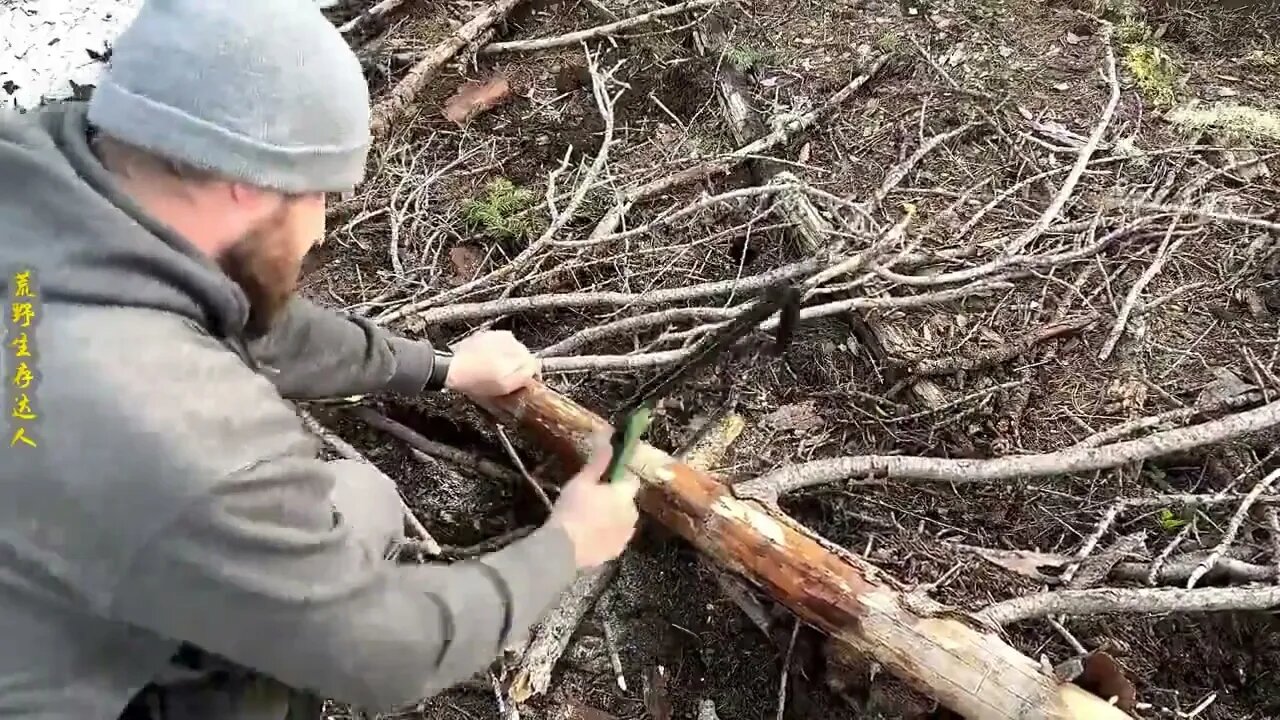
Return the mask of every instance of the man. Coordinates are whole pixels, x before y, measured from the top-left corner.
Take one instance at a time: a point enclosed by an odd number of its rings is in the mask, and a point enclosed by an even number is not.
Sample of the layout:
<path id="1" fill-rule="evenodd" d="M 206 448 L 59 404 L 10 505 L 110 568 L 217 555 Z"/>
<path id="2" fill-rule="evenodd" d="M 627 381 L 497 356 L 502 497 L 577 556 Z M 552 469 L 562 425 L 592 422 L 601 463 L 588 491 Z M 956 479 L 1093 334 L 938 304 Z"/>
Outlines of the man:
<path id="1" fill-rule="evenodd" d="M 358 61 L 310 0 L 234 3 L 150 0 L 115 45 L 112 62 L 87 106 L 71 103 L 0 119 L 0 263 L 5 269 L 5 429 L 0 466 L 0 716 L 29 719 L 113 720 L 119 717 L 284 718 L 288 710 L 281 688 L 385 711 L 469 678 L 535 624 L 580 570 L 619 555 L 634 530 L 634 486 L 600 484 L 607 444 L 566 485 L 547 524 L 519 542 L 477 561 L 447 566 L 398 566 L 383 557 L 403 526 L 392 481 L 361 464 L 318 460 L 319 447 L 285 400 L 388 391 L 410 394 L 444 389 L 479 397 L 511 393 L 536 376 L 538 364 L 508 333 L 481 333 L 456 346 L 453 357 L 293 296 L 302 257 L 323 232 L 325 193 L 352 189 L 362 178 L 369 142 L 369 102 Z"/>

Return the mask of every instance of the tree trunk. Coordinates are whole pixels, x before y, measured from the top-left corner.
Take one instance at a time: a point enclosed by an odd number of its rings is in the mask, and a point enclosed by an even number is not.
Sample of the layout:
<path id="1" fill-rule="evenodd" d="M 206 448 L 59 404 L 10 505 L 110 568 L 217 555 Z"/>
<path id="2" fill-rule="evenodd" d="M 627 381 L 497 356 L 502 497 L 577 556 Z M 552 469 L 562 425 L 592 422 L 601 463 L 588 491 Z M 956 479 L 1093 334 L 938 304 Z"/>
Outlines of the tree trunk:
<path id="1" fill-rule="evenodd" d="M 639 502 L 642 509 L 723 567 L 764 590 L 807 623 L 827 633 L 847 651 L 876 659 L 887 670 L 966 718 L 986 720 L 1100 720 L 1130 718 L 1128 714 L 1075 685 L 1058 681 L 1035 663 L 976 622 L 920 597 L 907 595 L 898 582 L 865 561 L 810 532 L 777 509 L 735 497 L 729 487 L 642 442 L 628 469 L 644 483 Z M 590 435 L 609 426 L 603 419 L 540 383 L 485 405 L 508 425 L 517 425 L 575 468 L 590 449 Z"/>

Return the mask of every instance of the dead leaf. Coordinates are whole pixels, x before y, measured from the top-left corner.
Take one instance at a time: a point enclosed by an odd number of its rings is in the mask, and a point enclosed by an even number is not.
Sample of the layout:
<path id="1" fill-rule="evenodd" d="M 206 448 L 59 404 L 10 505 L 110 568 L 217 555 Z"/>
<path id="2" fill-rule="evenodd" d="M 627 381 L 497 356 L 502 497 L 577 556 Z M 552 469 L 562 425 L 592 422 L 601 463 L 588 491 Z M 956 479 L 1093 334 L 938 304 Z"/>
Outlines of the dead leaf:
<path id="1" fill-rule="evenodd" d="M 817 405 L 815 401 L 804 402 L 782 406 L 762 418 L 762 422 L 767 428 L 777 431 L 806 431 L 818 429 L 826 423 L 817 411 Z"/>
<path id="2" fill-rule="evenodd" d="M 1059 583 L 1059 574 L 1071 560 L 1063 555 L 1020 550 L 1008 550 L 985 548 L 967 545 L 956 545 L 957 548 L 971 552 L 993 564 L 1020 575 L 1048 583 Z"/>
<path id="3" fill-rule="evenodd" d="M 1077 45 L 1082 42 L 1082 38 L 1078 35 L 1072 32 L 1068 31 L 1065 36 L 1065 42 L 1071 45 Z"/>
<path id="4" fill-rule="evenodd" d="M 449 258 L 453 273 L 453 280 L 455 285 L 469 281 L 476 276 L 483 260 L 483 255 L 477 247 L 469 245 L 459 245 L 450 249 Z"/>
<path id="5" fill-rule="evenodd" d="M 1136 688 L 1128 678 L 1123 667 L 1113 658 L 1103 651 L 1096 651 L 1083 658 L 1083 672 L 1075 681 L 1079 686 L 1106 700 L 1115 699 L 1115 705 L 1121 710 L 1128 712 L 1133 710 L 1137 702 Z"/>
<path id="6" fill-rule="evenodd" d="M 445 104 L 444 117 L 461 126 L 477 115 L 495 107 L 510 97 L 511 93 L 509 82 L 505 76 L 499 74 L 483 81 L 470 81 L 461 85 Z"/>

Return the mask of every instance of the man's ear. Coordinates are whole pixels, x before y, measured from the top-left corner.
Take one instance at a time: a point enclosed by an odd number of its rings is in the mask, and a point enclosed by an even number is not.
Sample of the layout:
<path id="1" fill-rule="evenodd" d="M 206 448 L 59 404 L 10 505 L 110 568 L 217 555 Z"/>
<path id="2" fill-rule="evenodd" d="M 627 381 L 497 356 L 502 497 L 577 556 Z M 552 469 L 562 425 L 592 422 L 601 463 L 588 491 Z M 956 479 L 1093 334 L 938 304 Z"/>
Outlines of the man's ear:
<path id="1" fill-rule="evenodd" d="M 284 202 L 285 198 L 279 193 L 241 182 L 227 182 L 225 190 L 233 206 L 250 217 L 263 217 L 274 211 Z"/>

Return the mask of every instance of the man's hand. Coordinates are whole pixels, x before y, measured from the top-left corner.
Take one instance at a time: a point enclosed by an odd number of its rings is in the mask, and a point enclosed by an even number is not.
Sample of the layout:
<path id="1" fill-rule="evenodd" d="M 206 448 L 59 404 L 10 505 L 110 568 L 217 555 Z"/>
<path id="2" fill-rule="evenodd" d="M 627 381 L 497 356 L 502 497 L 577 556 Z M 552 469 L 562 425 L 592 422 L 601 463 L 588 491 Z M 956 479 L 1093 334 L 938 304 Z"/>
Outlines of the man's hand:
<path id="1" fill-rule="evenodd" d="M 501 397 L 525 386 L 540 373 L 541 362 L 508 331 L 489 331 L 479 333 L 463 340 L 455 346 L 445 382 L 446 388 L 477 398 Z"/>
<path id="2" fill-rule="evenodd" d="M 604 433 L 595 439 L 592 455 L 578 473 L 565 484 L 555 504 L 550 522 L 563 528 L 569 536 L 574 546 L 576 562 L 580 570 L 595 567 L 619 556 L 633 535 L 638 518 L 635 497 L 640 485 L 633 479 L 612 483 L 601 483 L 601 477 L 607 468 L 612 454 L 608 434 Z"/>

